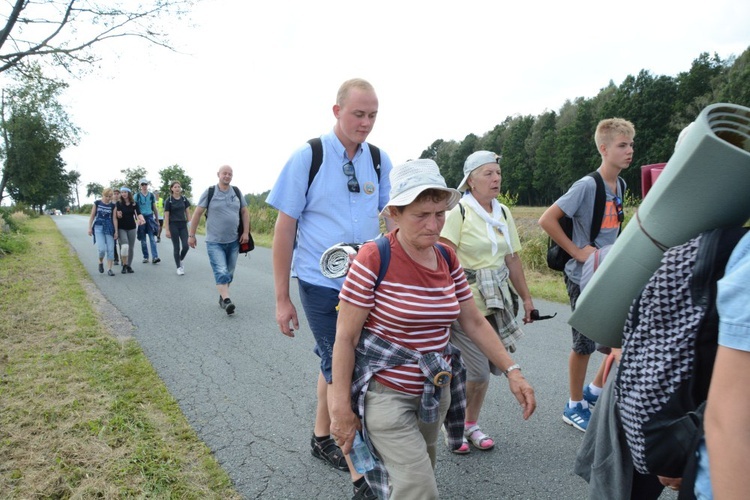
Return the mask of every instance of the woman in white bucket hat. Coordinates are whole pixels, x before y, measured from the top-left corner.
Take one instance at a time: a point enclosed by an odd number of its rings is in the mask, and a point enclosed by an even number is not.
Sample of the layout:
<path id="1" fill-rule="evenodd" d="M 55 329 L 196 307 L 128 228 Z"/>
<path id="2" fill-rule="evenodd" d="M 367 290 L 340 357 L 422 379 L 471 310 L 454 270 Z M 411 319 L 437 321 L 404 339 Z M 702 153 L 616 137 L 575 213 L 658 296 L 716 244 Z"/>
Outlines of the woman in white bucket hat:
<path id="1" fill-rule="evenodd" d="M 415 160 L 396 167 L 391 171 L 391 198 L 384 211 L 398 227 L 386 236 L 384 251 L 375 242 L 363 245 L 353 263 L 340 294 L 340 308 L 333 354 L 333 382 L 331 390 L 331 433 L 346 454 L 351 450 L 356 432 L 361 430 L 366 446 L 376 459 L 373 468 L 365 473 L 367 482 L 379 498 L 434 498 L 438 497 L 434 471 L 438 435 L 444 420 L 452 446 L 460 447 L 463 434 L 464 370 L 459 351 L 449 343 L 451 323 L 457 319 L 488 358 L 507 375 L 511 390 L 521 405 L 524 419 L 530 417 L 536 406 L 534 392 L 483 315 L 477 309 L 462 268 L 453 249 L 437 244 L 447 211 L 458 203 L 460 192 L 447 187 L 436 163 L 431 160 Z M 381 261 L 387 262 L 387 269 L 381 269 Z"/>
<path id="2" fill-rule="evenodd" d="M 499 154 L 481 149 L 468 156 L 464 164 L 464 176 L 457 189 L 465 193 L 458 206 L 447 214 L 446 223 L 441 233 L 441 241 L 456 250 L 459 260 L 464 268 L 477 306 L 510 352 L 516 351 L 516 343 L 523 334 L 516 317 L 519 294 L 522 300 L 524 312 L 523 323 L 530 322 L 534 306 L 525 278 L 519 252 L 521 244 L 513 217 L 509 209 L 497 201 L 502 181 Z M 495 446 L 495 441 L 484 433 L 478 424 L 479 416 L 489 384 L 490 374 L 500 375 L 501 371 L 489 361 L 458 323 L 452 324 L 451 341 L 460 349 L 467 368 L 467 400 L 464 442 L 461 447 L 452 451 L 458 454 L 470 453 L 469 442 L 479 450 L 489 450 Z"/>

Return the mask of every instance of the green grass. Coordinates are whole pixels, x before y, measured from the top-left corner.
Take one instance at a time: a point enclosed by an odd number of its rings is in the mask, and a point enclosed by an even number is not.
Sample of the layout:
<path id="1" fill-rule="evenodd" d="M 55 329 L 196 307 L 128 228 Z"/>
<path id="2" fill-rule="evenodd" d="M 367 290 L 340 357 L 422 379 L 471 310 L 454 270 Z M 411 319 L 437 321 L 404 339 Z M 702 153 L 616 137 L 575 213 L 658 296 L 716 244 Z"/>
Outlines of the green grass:
<path id="1" fill-rule="evenodd" d="M 82 266 L 48 216 L 26 222 L 26 232 L 13 238 L 25 240 L 29 249 L 0 257 L 0 378 L 0 488 L 3 498 L 240 498 L 207 447 L 199 440 L 134 339 L 119 340 L 102 324 L 87 295 L 96 291 Z"/>

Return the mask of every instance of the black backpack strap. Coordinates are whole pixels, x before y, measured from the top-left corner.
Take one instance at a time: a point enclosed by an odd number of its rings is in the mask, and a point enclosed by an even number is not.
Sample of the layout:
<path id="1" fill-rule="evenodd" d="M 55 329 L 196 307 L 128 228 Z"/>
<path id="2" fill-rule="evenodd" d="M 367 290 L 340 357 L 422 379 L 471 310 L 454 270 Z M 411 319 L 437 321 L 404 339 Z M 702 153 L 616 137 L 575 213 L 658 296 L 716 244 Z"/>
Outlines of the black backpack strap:
<path id="1" fill-rule="evenodd" d="M 378 248 L 381 260 L 377 278 L 375 282 L 374 289 L 377 289 L 379 285 L 382 281 L 388 268 L 390 259 L 390 240 L 385 236 L 374 239 Z"/>
<path id="2" fill-rule="evenodd" d="M 318 137 L 306 141 L 310 144 L 312 151 L 312 159 L 308 179 L 308 184 L 306 192 L 306 196 L 310 187 L 322 164 L 323 156 L 322 140 Z"/>
<path id="3" fill-rule="evenodd" d="M 307 143 L 311 145 L 312 153 L 312 158 L 309 172 L 306 196 L 309 191 L 310 187 L 321 166 L 322 166 L 323 156 L 322 140 L 319 137 L 308 140 Z M 380 150 L 378 147 L 368 143 L 368 145 L 371 155 L 374 169 L 378 179 L 378 183 L 380 182 L 381 174 L 381 155 Z"/>
<path id="4" fill-rule="evenodd" d="M 593 215 L 589 236 L 590 244 L 595 247 L 594 242 L 600 231 L 606 203 L 606 194 L 603 180 L 600 173 L 597 171 L 587 174 L 595 179 L 596 185 L 596 190 Z"/>
<path id="5" fill-rule="evenodd" d="M 378 184 L 380 181 L 381 175 L 381 156 L 379 148 L 369 143 L 368 142 L 368 147 L 369 147 L 372 159 L 373 164 L 373 168 L 375 169 L 378 180 Z"/>
<path id="6" fill-rule="evenodd" d="M 213 185 L 208 188 L 208 190 L 206 206 L 204 214 L 207 219 L 208 216 L 208 212 L 210 204 L 210 202 L 214 194 L 215 186 Z"/>

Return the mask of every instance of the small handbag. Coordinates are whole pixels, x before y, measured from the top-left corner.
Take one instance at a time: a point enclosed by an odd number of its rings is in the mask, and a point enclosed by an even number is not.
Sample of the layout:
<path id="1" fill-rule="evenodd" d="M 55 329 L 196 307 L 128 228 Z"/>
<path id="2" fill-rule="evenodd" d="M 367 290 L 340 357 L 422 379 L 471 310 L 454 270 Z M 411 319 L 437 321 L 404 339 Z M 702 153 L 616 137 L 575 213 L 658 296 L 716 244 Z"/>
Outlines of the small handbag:
<path id="1" fill-rule="evenodd" d="M 254 249 L 255 245 L 254 246 L 254 241 L 251 233 L 248 233 L 248 241 L 245 243 L 240 243 L 239 250 L 240 253 L 242 253 L 246 254 Z"/>

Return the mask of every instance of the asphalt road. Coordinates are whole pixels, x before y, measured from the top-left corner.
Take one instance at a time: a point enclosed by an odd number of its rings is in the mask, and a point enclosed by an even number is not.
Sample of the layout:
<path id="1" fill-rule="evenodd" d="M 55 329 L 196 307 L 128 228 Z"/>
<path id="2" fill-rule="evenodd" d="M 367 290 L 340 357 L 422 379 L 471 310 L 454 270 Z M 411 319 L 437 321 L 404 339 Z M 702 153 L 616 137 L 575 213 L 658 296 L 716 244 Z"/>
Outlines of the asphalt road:
<path id="1" fill-rule="evenodd" d="M 351 497 L 351 484 L 347 473 L 335 471 L 310 454 L 310 439 L 314 415 L 318 359 L 313 353 L 313 339 L 301 313 L 301 330 L 293 340 L 280 334 L 276 325 L 270 249 L 258 247 L 246 257 L 240 256 L 230 294 L 238 309 L 229 317 L 218 305 L 218 299 L 202 236 L 185 259 L 185 276 L 176 275 L 171 242 L 164 237 L 159 245 L 161 264 L 143 264 L 139 247 L 132 266 L 136 274 L 109 276 L 97 272 L 97 251 L 86 231 L 87 217 L 71 215 L 53 218 L 106 300 L 113 305 L 107 313 L 119 336 L 134 336 L 201 439 L 207 444 L 230 476 L 237 490 L 248 499 L 342 499 Z M 529 421 L 524 421 L 504 378 L 493 377 L 480 420 L 483 430 L 498 442 L 493 450 L 484 452 L 474 449 L 469 455 L 457 456 L 440 447 L 436 474 L 442 499 L 587 499 L 587 484 L 572 472 L 572 465 L 583 434 L 562 422 L 561 413 L 567 398 L 567 360 L 570 347 L 569 306 L 537 300 L 534 305 L 544 314 L 558 312 L 557 318 L 525 326 L 526 333 L 514 358 L 536 390 L 538 409 Z M 589 381 L 602 357 L 598 354 L 591 358 Z M 294 301 L 301 312 L 294 284 Z M 676 498 L 667 492 L 661 498 Z"/>

